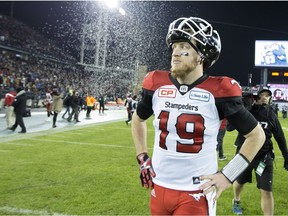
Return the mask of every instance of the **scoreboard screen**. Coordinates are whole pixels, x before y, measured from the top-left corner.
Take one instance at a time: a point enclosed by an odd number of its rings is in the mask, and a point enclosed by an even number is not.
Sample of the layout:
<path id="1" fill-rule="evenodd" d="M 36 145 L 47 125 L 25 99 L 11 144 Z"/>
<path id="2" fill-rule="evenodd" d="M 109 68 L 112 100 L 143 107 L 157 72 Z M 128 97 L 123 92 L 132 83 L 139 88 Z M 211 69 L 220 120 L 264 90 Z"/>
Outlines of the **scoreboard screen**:
<path id="1" fill-rule="evenodd" d="M 288 53 L 288 41 L 268 40 L 256 40 L 255 43 L 255 66 L 258 67 L 276 67 L 274 68 L 283 67 L 288 67 L 288 61 L 287 63 Z"/>

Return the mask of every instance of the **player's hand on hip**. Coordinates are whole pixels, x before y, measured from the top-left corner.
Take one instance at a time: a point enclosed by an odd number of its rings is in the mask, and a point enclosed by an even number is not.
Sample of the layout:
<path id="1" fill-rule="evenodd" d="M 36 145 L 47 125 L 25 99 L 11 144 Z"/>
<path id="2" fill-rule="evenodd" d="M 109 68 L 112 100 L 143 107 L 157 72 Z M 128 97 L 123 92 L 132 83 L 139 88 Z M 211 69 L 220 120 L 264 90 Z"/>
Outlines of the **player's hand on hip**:
<path id="1" fill-rule="evenodd" d="M 137 156 L 137 160 L 139 165 L 140 173 L 140 178 L 142 186 L 148 188 L 153 186 L 153 184 L 152 177 L 156 177 L 156 175 L 154 171 L 152 166 L 152 162 L 150 158 L 149 157 L 145 151 L 144 153 L 142 153 Z"/>
<path id="2" fill-rule="evenodd" d="M 199 189 L 202 190 L 203 190 L 204 194 L 207 194 L 216 189 L 216 196 L 214 197 L 214 201 L 216 201 L 220 196 L 223 191 L 227 189 L 231 186 L 231 182 L 220 172 L 217 173 L 212 175 L 208 175 L 200 176 L 200 179 L 203 180 L 211 180 L 209 181 L 208 181 L 202 185 L 201 185 Z"/>

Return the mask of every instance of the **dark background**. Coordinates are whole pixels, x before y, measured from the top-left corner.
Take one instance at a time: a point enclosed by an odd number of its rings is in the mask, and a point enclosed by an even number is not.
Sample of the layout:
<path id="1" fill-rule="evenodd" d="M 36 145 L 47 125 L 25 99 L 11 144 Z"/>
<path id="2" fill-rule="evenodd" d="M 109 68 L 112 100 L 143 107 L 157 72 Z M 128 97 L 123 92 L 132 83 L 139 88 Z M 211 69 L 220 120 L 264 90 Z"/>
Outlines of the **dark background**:
<path id="1" fill-rule="evenodd" d="M 111 65 L 115 64 L 125 64 L 136 55 L 142 64 L 147 64 L 149 70 L 160 69 L 170 69 L 170 52 L 165 43 L 165 38 L 169 24 L 176 18 L 194 16 L 200 17 L 210 22 L 219 33 L 222 41 L 222 52 L 217 63 L 206 72 L 212 75 L 224 75 L 233 77 L 243 85 L 247 85 L 249 72 L 253 74 L 252 85 L 260 83 L 261 68 L 254 68 L 254 52 L 255 40 L 288 40 L 288 2 L 274 1 L 222 1 L 151 1 L 122 1 L 118 4 L 127 11 L 126 17 L 121 17 L 114 12 L 97 6 L 97 2 L 71 1 L 64 2 L 60 1 L 34 1 L 30 2 L 22 1 L 14 1 L 13 17 L 37 29 L 49 38 L 56 39 L 77 56 L 79 52 L 80 43 L 79 35 L 83 22 L 96 22 L 102 10 L 108 16 L 110 25 L 109 47 L 111 55 L 109 59 Z M 0 1 L 0 13 L 7 15 L 11 14 L 12 1 Z M 277 82 L 288 83 L 284 78 L 279 78 Z M 116 59 L 120 56 L 124 57 L 118 63 Z M 285 69 L 276 68 L 275 71 L 285 71 Z M 121 45 L 120 49 L 116 48 Z"/>

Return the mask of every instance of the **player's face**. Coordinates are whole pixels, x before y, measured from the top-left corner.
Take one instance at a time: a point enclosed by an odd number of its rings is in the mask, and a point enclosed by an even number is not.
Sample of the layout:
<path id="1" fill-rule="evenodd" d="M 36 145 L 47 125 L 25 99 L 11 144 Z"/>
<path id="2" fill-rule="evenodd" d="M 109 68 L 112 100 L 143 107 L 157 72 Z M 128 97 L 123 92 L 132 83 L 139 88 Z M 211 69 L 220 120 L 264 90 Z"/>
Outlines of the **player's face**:
<path id="1" fill-rule="evenodd" d="M 200 58 L 198 54 L 192 47 L 188 42 L 174 42 L 172 46 L 171 70 L 172 75 L 177 78 L 178 77 L 182 78 L 184 77 L 196 68 L 199 64 L 199 60 Z"/>
<path id="2" fill-rule="evenodd" d="M 270 96 L 268 92 L 262 92 L 259 96 L 259 98 L 257 102 L 257 104 L 268 104 L 269 102 Z"/>

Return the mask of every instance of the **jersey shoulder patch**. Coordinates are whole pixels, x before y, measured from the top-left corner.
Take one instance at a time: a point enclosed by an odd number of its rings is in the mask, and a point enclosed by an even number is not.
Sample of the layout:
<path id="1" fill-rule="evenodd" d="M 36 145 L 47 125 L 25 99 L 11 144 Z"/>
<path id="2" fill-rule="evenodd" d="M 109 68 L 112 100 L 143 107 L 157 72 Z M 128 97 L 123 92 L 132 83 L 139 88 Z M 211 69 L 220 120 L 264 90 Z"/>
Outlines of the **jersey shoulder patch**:
<path id="1" fill-rule="evenodd" d="M 229 77 L 223 76 L 209 76 L 207 80 L 206 80 L 198 86 L 196 86 L 205 89 L 209 91 L 217 98 L 233 97 L 237 97 L 242 96 L 242 89 L 238 82 L 234 79 Z"/>
<path id="2" fill-rule="evenodd" d="M 155 91 L 157 89 L 161 86 L 169 84 L 173 84 L 172 83 L 170 79 L 170 75 L 169 77 L 170 72 L 169 71 L 159 70 L 154 70 L 156 71 L 148 72 L 144 78 L 143 83 L 143 88 L 147 90 Z"/>

